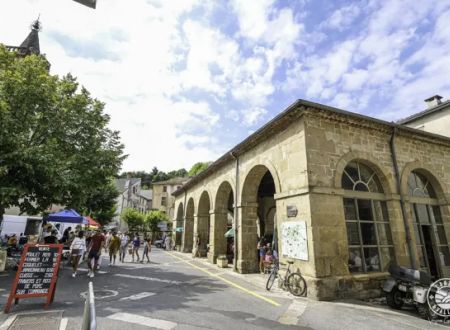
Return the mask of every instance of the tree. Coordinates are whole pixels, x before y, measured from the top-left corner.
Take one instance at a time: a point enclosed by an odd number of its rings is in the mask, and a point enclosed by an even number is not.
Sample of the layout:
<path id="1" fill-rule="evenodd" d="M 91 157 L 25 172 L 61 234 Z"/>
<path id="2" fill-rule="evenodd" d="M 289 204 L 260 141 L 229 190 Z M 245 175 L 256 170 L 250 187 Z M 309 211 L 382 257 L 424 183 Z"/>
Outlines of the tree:
<path id="1" fill-rule="evenodd" d="M 143 214 L 132 208 L 128 208 L 123 211 L 123 212 L 121 216 L 121 219 L 126 222 L 129 228 L 129 230 L 134 231 L 138 231 L 142 230 L 142 226 L 144 225 L 145 218 Z"/>
<path id="2" fill-rule="evenodd" d="M 196 162 L 191 168 L 188 173 L 188 176 L 193 177 L 191 176 L 195 176 L 199 174 L 207 168 L 211 163 L 212 162 Z"/>
<path id="3" fill-rule="evenodd" d="M 119 177 L 120 178 L 133 177 L 140 178 L 143 189 L 149 189 L 152 183 L 155 182 L 168 180 L 175 177 L 186 177 L 187 173 L 186 169 L 182 168 L 178 170 L 171 171 L 167 173 L 163 171 L 159 171 L 156 167 L 153 167 L 152 171 L 149 173 L 142 171 L 123 172 Z"/>
<path id="4" fill-rule="evenodd" d="M 86 88 L 80 88 L 75 78 L 70 75 L 60 78 L 49 73 L 47 61 L 42 56 L 32 55 L 22 58 L 0 46 L 0 222 L 5 209 L 11 206 L 19 206 L 21 213 L 36 214 L 41 213 L 54 203 L 79 209 L 85 207 L 89 197 L 93 195 L 98 187 L 104 187 L 117 173 L 125 156 L 122 155 L 123 148 L 118 133 L 108 128 L 109 116 L 104 113 L 104 103 L 92 98 Z"/>
<path id="5" fill-rule="evenodd" d="M 152 210 L 146 214 L 145 220 L 145 224 L 148 230 L 152 233 L 152 237 L 156 237 L 154 235 L 158 230 L 158 224 L 161 222 L 168 222 L 169 220 L 168 216 L 164 212 L 157 210 Z"/>
<path id="6" fill-rule="evenodd" d="M 112 221 L 117 212 L 116 199 L 119 195 L 119 193 L 115 186 L 114 182 L 111 179 L 106 185 L 97 187 L 93 190 L 87 198 L 85 205 L 79 209 L 84 214 L 89 214 L 102 225 L 106 225 L 108 223 Z"/>

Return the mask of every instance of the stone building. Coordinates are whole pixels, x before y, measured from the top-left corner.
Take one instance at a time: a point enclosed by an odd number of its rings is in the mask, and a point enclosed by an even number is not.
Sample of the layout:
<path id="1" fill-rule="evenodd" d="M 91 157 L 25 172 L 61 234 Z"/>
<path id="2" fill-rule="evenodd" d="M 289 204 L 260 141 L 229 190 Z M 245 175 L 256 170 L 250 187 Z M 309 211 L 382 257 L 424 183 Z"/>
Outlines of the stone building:
<path id="1" fill-rule="evenodd" d="M 278 250 L 281 260 L 293 260 L 295 269 L 299 270 L 307 281 L 307 296 L 316 299 L 334 299 L 340 297 L 366 297 L 379 294 L 380 283 L 386 278 L 388 265 L 392 262 L 425 270 L 435 277 L 450 276 L 450 256 L 448 243 L 450 239 L 450 138 L 395 123 L 388 122 L 303 100 L 299 100 L 210 165 L 207 169 L 175 191 L 175 228 L 183 228 L 181 235 L 181 249 L 191 253 L 194 241 L 199 243 L 199 249 L 208 250 L 207 259 L 214 264 L 218 256 L 227 252 L 227 216 L 232 210 L 235 241 L 235 270 L 241 273 L 257 272 L 258 268 L 256 248 L 258 239 L 263 237 Z"/>
<path id="2" fill-rule="evenodd" d="M 119 230 L 123 231 L 127 231 L 127 225 L 121 220 L 121 216 L 124 210 L 128 208 L 133 208 L 139 211 L 140 202 L 141 184 L 141 178 L 120 178 L 115 180 L 116 188 L 120 195 L 116 199 L 116 204 L 117 212 L 114 221 L 115 225 L 119 227 Z"/>
<path id="3" fill-rule="evenodd" d="M 173 218 L 174 210 L 174 203 L 175 199 L 172 195 L 172 193 L 181 187 L 185 183 L 190 179 L 186 177 L 175 177 L 168 180 L 156 182 L 153 182 L 152 185 L 153 195 L 152 208 L 166 213 L 170 220 Z"/>

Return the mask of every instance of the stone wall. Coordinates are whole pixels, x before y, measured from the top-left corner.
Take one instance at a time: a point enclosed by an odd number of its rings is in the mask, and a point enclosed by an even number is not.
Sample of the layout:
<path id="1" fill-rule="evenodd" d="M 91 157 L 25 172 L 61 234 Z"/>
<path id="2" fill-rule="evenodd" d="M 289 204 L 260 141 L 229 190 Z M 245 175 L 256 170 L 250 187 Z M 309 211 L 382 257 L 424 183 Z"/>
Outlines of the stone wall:
<path id="1" fill-rule="evenodd" d="M 397 263 L 410 267 L 410 259 L 406 242 L 405 227 L 401 211 L 400 196 L 397 186 L 390 146 L 392 128 L 373 122 L 348 118 L 339 114 L 310 110 L 305 117 L 305 123 L 307 135 L 306 143 L 308 162 L 309 183 L 316 278 L 311 279 L 315 294 L 320 300 L 340 296 L 356 295 L 363 288 L 366 295 L 376 294 L 376 288 L 382 278 L 387 277 L 387 273 L 350 274 L 347 267 L 348 253 L 347 237 L 343 204 L 343 190 L 340 182 L 344 168 L 348 162 L 355 160 L 365 163 L 375 171 L 381 180 L 387 204 Z M 450 192 L 450 143 L 400 130 L 395 140 L 399 171 L 402 177 L 402 189 L 407 211 L 407 220 L 412 228 L 412 217 L 408 202 L 407 179 L 412 170 L 425 169 L 442 191 L 440 201 L 444 214 L 448 240 L 450 231 L 449 205 L 448 192 Z M 416 247 L 414 233 L 412 232 L 413 247 Z M 447 266 L 445 272 L 449 274 Z"/>
<path id="2" fill-rule="evenodd" d="M 350 296 L 364 298 L 379 294 L 380 283 L 386 278 L 387 273 L 351 274 L 348 269 L 348 245 L 343 203 L 343 198 L 346 193 L 341 187 L 342 172 L 348 163 L 355 160 L 369 166 L 379 177 L 384 193 L 374 193 L 376 197 L 386 201 L 397 263 L 409 266 L 410 261 L 400 200 L 404 198 L 408 223 L 413 225 L 407 192 L 407 179 L 412 170 L 419 170 L 426 174 L 436 188 L 443 215 L 447 238 L 450 243 L 450 141 L 422 133 L 399 129 L 395 140 L 401 183 L 402 196 L 399 191 L 395 174 L 390 144 L 394 127 L 385 123 L 319 108 L 304 107 L 298 110 L 298 115 L 277 132 L 269 133 L 256 145 L 238 154 L 239 168 L 239 179 L 236 184 L 236 161 L 229 161 L 191 187 L 184 193 L 176 197 L 175 210 L 182 209 L 182 216 L 178 215 L 177 224 L 184 225 L 183 240 L 183 251 L 188 252 L 192 250 L 193 230 L 198 228 L 199 220 L 203 223 L 208 216 L 204 211 L 199 214 L 201 194 L 208 194 L 211 243 L 209 259 L 213 263 L 224 248 L 222 234 L 225 229 L 226 209 L 230 189 L 237 198 L 234 203 L 237 209 L 238 239 L 238 271 L 243 273 L 257 271 L 256 240 L 257 189 L 262 176 L 269 169 L 275 184 L 276 224 L 279 229 L 284 221 L 306 221 L 307 230 L 308 260 L 295 260 L 293 267 L 305 276 L 308 286 L 308 297 L 319 299 L 331 299 Z M 287 217 L 287 206 L 295 206 L 299 212 L 293 217 Z M 281 261 L 285 261 L 284 251 L 280 250 Z M 413 249 L 415 249 L 414 233 L 411 232 Z M 445 273 L 450 275 L 449 269 L 445 269 Z"/>

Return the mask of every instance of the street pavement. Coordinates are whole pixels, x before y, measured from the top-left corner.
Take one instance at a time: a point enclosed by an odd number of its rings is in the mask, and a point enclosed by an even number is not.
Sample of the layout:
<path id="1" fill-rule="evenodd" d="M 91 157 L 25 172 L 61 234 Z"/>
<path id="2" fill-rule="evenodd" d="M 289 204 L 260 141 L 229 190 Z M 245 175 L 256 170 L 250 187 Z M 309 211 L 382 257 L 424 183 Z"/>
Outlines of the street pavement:
<path id="1" fill-rule="evenodd" d="M 96 296 L 96 308 L 98 329 L 164 329 L 351 329 L 444 329 L 443 325 L 437 325 L 420 319 L 412 310 L 399 312 L 380 305 L 353 301 L 321 302 L 295 297 L 277 288 L 268 293 L 264 288 L 267 275 L 258 274 L 244 275 L 234 273 L 230 268 L 222 269 L 210 264 L 205 259 L 192 259 L 190 255 L 176 252 L 167 252 L 153 247 L 151 254 L 151 263 L 132 263 L 128 255 L 125 263 L 117 262 L 116 266 L 108 266 L 108 260 L 104 257 L 100 271 L 92 280 Z M 70 267 L 64 267 L 60 273 L 55 298 L 50 310 L 55 311 L 64 311 L 60 329 L 80 329 L 84 305 L 84 296 L 88 288 L 88 281 L 86 265 L 82 263 L 79 275 L 72 279 Z M 43 311 L 43 300 L 38 297 L 21 301 L 14 306 L 10 314 L 0 313 L 0 330 L 6 329 L 15 314 Z M 13 279 L 13 272 L 0 275 L 0 302 L 2 309 L 6 302 Z"/>

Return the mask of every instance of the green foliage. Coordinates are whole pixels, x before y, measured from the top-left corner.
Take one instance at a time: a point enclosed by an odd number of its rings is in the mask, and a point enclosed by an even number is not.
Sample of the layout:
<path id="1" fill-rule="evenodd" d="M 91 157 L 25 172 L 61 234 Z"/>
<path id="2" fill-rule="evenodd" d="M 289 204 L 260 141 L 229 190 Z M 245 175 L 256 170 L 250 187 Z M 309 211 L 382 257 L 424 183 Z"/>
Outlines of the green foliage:
<path id="1" fill-rule="evenodd" d="M 212 163 L 210 162 L 197 162 L 197 163 L 193 165 L 191 169 L 189 170 L 188 175 L 189 177 L 195 176 L 199 174 L 207 168 Z"/>
<path id="2" fill-rule="evenodd" d="M 111 179 L 108 183 L 103 186 L 99 186 L 94 189 L 88 196 L 85 205 L 79 209 L 83 214 L 89 214 L 102 225 L 105 225 L 112 221 L 117 211 L 116 198 L 118 197 L 119 193 L 116 188 L 114 183 Z"/>
<path id="3" fill-rule="evenodd" d="M 137 210 L 130 208 L 126 208 L 123 212 L 121 216 L 121 219 L 126 222 L 130 230 L 134 231 L 135 230 L 141 230 L 145 220 L 146 220 L 143 214 L 138 212 Z"/>
<path id="4" fill-rule="evenodd" d="M 89 199 L 96 195 L 98 188 L 103 189 L 117 173 L 124 158 L 118 132 L 108 129 L 109 116 L 104 113 L 104 104 L 93 98 L 85 88 L 80 87 L 75 78 L 70 75 L 60 78 L 49 73 L 47 60 L 40 56 L 32 55 L 22 58 L 0 46 L 0 220 L 5 208 L 17 205 L 23 213 L 37 214 L 45 210 L 52 204 L 59 204 L 78 209 L 88 208 Z"/>
<path id="5" fill-rule="evenodd" d="M 187 172 L 184 168 L 177 170 L 171 171 L 167 173 L 158 170 L 157 167 L 153 167 L 152 172 L 148 173 L 144 171 L 124 172 L 118 178 L 126 178 L 127 176 L 141 179 L 142 188 L 147 187 L 144 189 L 149 189 L 149 188 L 153 182 L 165 181 L 175 177 L 183 177 L 187 176 Z"/>
<path id="6" fill-rule="evenodd" d="M 145 220 L 145 224 L 148 230 L 152 232 L 153 233 L 159 230 L 157 224 L 163 221 L 168 222 L 169 220 L 168 216 L 164 212 L 157 210 L 152 210 L 146 214 Z"/>

